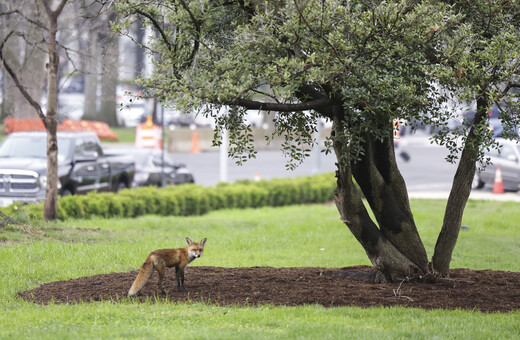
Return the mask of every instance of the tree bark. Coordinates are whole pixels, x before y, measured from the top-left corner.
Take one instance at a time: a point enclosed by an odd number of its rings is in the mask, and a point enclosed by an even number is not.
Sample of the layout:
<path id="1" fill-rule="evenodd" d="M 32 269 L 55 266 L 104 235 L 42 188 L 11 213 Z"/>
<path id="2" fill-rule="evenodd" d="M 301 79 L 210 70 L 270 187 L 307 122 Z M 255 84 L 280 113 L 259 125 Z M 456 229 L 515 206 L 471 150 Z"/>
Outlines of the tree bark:
<path id="1" fill-rule="evenodd" d="M 471 191 L 471 184 L 476 171 L 477 149 L 480 146 L 482 138 L 479 133 L 474 133 L 474 127 L 483 124 L 487 116 L 489 101 L 484 91 L 477 101 L 477 113 L 474 118 L 473 125 L 468 135 L 453 181 L 452 188 L 447 203 L 442 228 L 437 240 L 431 263 L 432 270 L 433 272 L 445 277 L 449 276 L 449 270 L 453 251 L 457 241 L 462 222 L 463 212 Z"/>
<path id="2" fill-rule="evenodd" d="M 57 123 L 57 94 L 59 57 L 57 51 L 57 47 L 56 36 L 58 28 L 58 18 L 62 10 L 66 3 L 66 0 L 61 1 L 56 10 L 52 11 L 50 2 L 44 0 L 40 0 L 45 8 L 49 21 L 48 54 L 49 58 L 47 66 L 48 68 L 48 103 L 46 115 L 43 120 L 47 133 L 47 177 L 46 192 L 44 206 L 44 220 L 57 220 L 57 210 L 58 190 L 57 186 L 58 180 L 57 168 L 58 162 Z"/>
<path id="3" fill-rule="evenodd" d="M 335 201 L 342 220 L 361 244 L 378 273 L 376 280 L 380 282 L 395 282 L 403 279 L 422 275 L 428 271 L 426 253 L 414 225 L 412 215 L 409 208 L 406 188 L 396 166 L 391 164 L 393 153 L 387 160 L 378 159 L 378 166 L 387 169 L 392 168 L 396 173 L 386 173 L 384 177 L 379 171 L 374 161 L 374 154 L 381 145 L 367 145 L 367 156 L 359 163 L 345 161 L 345 157 L 349 152 L 348 143 L 343 137 L 347 129 L 339 118 L 334 118 L 332 135 L 334 148 L 338 160 L 337 185 L 335 192 Z M 353 181 L 354 177 L 361 182 L 360 187 L 368 195 L 367 199 L 379 223 L 379 228 L 371 219 L 360 194 Z M 335 108 L 335 117 L 342 116 L 336 112 L 343 109 Z"/>
<path id="4" fill-rule="evenodd" d="M 417 230 L 410 207 L 406 185 L 397 167 L 392 136 L 381 142 L 373 141 L 372 137 L 366 136 L 365 156 L 359 161 L 352 165 L 354 177 L 359 185 L 373 212 L 382 234 L 405 256 L 417 266 L 424 274 L 428 269 L 428 261 L 427 254 Z"/>
<path id="5" fill-rule="evenodd" d="M 47 66 L 48 70 L 48 81 L 47 85 L 48 93 L 48 100 L 46 116 L 44 122 L 47 132 L 47 176 L 46 193 L 44 207 L 44 216 L 45 220 L 53 220 L 57 219 L 57 199 L 58 195 L 57 188 L 57 154 L 58 152 L 56 130 L 57 132 L 57 92 L 58 70 L 59 59 L 56 47 L 57 17 L 49 10 L 47 10 L 49 19 L 49 30 L 48 53 L 49 58 Z M 50 5 L 44 4 L 48 9 Z"/>

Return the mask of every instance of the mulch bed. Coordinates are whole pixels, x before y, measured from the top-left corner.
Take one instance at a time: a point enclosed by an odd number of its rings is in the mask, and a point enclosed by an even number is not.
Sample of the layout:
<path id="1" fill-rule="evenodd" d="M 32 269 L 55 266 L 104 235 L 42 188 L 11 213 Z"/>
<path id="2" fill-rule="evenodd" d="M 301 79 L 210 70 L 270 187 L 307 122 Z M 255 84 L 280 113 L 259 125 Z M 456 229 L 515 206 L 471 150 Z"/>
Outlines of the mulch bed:
<path id="1" fill-rule="evenodd" d="M 174 269 L 168 269 L 163 285 L 168 294 L 164 295 L 158 293 L 156 272 L 136 299 L 140 300 L 160 298 L 175 301 L 200 301 L 220 305 L 254 305 L 267 304 L 292 306 L 318 304 L 326 307 L 343 306 L 373 307 L 378 306 L 401 306 L 428 309 L 453 309 L 476 310 L 484 312 L 507 312 L 520 309 L 520 273 L 488 270 L 451 269 L 450 278 L 433 283 L 406 282 L 389 284 L 375 284 L 371 279 L 372 266 L 361 266 L 341 268 L 292 267 L 288 268 L 254 267 L 237 268 L 203 267 L 192 266 L 186 269 L 186 291 L 177 293 L 174 273 Z M 139 271 L 132 271 L 125 273 L 112 273 L 48 283 L 34 289 L 19 293 L 21 297 L 39 304 L 84 302 L 108 300 L 116 301 L 125 296 Z"/>

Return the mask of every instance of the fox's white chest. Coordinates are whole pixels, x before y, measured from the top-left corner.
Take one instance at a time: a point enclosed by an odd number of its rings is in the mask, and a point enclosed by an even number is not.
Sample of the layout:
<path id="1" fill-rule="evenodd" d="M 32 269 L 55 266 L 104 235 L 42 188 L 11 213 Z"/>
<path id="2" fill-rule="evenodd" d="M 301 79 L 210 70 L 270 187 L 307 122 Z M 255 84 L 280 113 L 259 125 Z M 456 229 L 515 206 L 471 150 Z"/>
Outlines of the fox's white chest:
<path id="1" fill-rule="evenodd" d="M 188 264 L 190 263 L 197 258 L 201 256 L 202 255 L 194 252 L 189 251 L 188 254 Z"/>

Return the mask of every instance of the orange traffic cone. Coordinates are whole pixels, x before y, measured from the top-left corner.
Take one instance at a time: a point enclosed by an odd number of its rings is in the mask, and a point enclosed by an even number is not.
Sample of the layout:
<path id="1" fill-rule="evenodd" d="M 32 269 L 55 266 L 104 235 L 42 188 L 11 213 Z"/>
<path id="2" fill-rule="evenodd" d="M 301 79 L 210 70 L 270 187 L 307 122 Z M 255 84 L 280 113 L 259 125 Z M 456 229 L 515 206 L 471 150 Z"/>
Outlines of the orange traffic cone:
<path id="1" fill-rule="evenodd" d="M 503 184 L 501 170 L 500 166 L 497 166 L 495 174 L 494 184 L 492 192 L 498 194 L 504 193 L 504 189 Z"/>
<path id="2" fill-rule="evenodd" d="M 192 136 L 192 140 L 191 153 L 201 153 L 201 150 L 199 142 L 199 138 L 197 130 L 194 130 Z"/>

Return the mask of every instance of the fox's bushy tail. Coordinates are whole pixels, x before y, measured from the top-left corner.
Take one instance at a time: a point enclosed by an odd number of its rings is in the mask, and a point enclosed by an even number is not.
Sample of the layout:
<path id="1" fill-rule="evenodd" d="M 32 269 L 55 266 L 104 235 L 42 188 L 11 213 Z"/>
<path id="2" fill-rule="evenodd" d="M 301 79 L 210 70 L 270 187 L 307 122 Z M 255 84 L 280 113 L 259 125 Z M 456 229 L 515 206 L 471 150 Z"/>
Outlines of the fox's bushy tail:
<path id="1" fill-rule="evenodd" d="M 152 275 L 153 271 L 153 264 L 152 259 L 148 258 L 147 258 L 145 262 L 141 268 L 139 272 L 128 293 L 128 296 L 133 296 L 139 293 L 140 291 L 149 280 Z"/>

